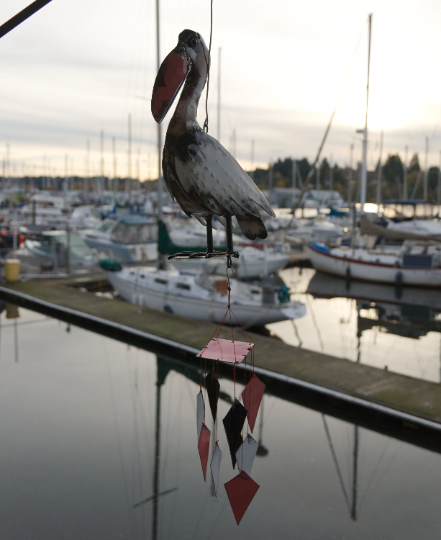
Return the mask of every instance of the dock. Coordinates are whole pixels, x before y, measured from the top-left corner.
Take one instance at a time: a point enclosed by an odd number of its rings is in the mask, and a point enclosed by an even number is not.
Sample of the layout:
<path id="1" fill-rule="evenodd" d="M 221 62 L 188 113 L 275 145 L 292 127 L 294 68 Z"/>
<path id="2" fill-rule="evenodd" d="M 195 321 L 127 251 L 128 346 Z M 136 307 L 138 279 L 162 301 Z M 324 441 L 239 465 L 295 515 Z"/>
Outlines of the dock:
<path id="1" fill-rule="evenodd" d="M 441 453 L 441 385 L 289 345 L 276 338 L 255 333 L 248 334 L 237 326 L 234 330 L 234 338 L 239 341 L 249 341 L 249 334 L 255 344 L 255 359 L 256 373 L 265 383 L 270 393 L 359 425 Z M 0 298 L 7 302 L 11 302 L 132 344 L 159 354 L 164 355 L 198 369 L 200 361 L 194 355 L 208 343 L 216 327 L 209 321 L 193 320 L 131 304 L 119 299 L 111 299 L 87 291 L 91 288 L 98 292 L 106 289 L 105 275 L 72 279 L 45 279 L 2 285 L 0 289 Z M 220 368 L 220 375 L 231 378 L 233 374 L 233 367 L 225 365 Z M 231 340 L 231 327 L 224 326 L 219 337 Z M 236 374 L 239 380 L 243 368 L 237 365 Z"/>

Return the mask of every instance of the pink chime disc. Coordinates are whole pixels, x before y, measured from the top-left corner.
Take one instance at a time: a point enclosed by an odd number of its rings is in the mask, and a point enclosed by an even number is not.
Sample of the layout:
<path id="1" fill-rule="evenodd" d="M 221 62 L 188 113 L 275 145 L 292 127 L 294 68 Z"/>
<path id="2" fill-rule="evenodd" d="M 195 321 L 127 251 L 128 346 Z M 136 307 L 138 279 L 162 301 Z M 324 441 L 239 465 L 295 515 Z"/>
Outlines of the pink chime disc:
<path id="1" fill-rule="evenodd" d="M 210 340 L 206 347 L 199 352 L 196 356 L 202 358 L 222 361 L 237 364 L 243 361 L 254 346 L 254 344 L 244 342 L 227 340 L 219 338 L 215 338 Z"/>

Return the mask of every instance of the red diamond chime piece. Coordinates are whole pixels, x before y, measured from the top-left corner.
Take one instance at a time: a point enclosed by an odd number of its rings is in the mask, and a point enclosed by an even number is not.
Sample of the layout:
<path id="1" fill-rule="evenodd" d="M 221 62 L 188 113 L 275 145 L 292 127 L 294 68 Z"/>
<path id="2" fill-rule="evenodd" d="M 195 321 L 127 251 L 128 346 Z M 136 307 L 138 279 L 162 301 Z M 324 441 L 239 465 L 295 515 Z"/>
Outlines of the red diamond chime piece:
<path id="1" fill-rule="evenodd" d="M 198 445 L 198 447 L 202 468 L 204 479 L 206 482 L 206 475 L 208 459 L 210 438 L 211 433 L 209 429 L 203 423 L 202 427 Z"/>
<path id="2" fill-rule="evenodd" d="M 254 427 L 260 405 L 265 389 L 265 384 L 254 374 L 251 379 L 245 388 L 242 393 L 242 397 L 243 403 L 247 411 L 248 421 L 251 431 L 253 432 Z"/>
<path id="3" fill-rule="evenodd" d="M 258 490 L 260 486 L 244 472 L 242 472 L 224 485 L 236 520 L 237 525 L 239 525 L 245 513 Z"/>

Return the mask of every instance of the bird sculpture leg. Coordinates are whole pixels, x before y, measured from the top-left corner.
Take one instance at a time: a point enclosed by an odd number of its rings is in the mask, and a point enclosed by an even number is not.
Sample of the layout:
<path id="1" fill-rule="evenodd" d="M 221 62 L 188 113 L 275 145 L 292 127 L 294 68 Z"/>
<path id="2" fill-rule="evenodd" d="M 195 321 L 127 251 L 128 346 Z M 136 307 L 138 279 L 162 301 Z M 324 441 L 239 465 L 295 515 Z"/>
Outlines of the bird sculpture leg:
<path id="1" fill-rule="evenodd" d="M 213 242 L 212 221 L 212 217 L 211 215 L 207 217 L 206 218 L 207 241 L 207 255 L 213 252 L 214 251 Z"/>
<path id="2" fill-rule="evenodd" d="M 232 223 L 231 216 L 226 216 L 226 229 L 227 251 L 227 268 L 232 268 L 232 264 L 231 257 L 233 253 L 233 246 L 232 227 Z"/>

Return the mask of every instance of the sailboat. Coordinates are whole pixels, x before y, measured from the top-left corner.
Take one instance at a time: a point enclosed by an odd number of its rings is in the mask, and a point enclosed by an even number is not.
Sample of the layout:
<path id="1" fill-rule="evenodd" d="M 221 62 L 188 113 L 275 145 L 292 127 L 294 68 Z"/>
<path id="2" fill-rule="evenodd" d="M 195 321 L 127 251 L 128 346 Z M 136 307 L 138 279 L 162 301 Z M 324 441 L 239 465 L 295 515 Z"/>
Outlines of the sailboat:
<path id="1" fill-rule="evenodd" d="M 400 286 L 441 287 L 441 244 L 426 242 L 406 242 L 402 246 L 390 248 L 381 246 L 377 249 L 368 249 L 364 247 L 356 248 L 341 246 L 330 249 L 323 244 L 316 242 L 306 246 L 306 250 L 315 269 L 323 272 L 356 280 L 393 284 Z M 360 131 L 363 135 L 363 156 L 361 174 L 361 213 L 363 213 L 366 200 L 368 111 L 372 15 L 369 16 L 368 61 L 365 127 Z"/>
<path id="2" fill-rule="evenodd" d="M 210 269 L 210 263 L 204 265 L 196 275 L 181 273 L 176 270 L 163 271 L 150 267 L 105 267 L 105 261 L 101 263 L 107 270 L 107 279 L 123 299 L 132 303 L 190 318 L 208 320 L 219 323 L 225 315 L 228 302 L 228 282 L 226 277 L 216 274 L 217 261 L 213 261 L 215 266 Z M 244 327 L 261 326 L 275 322 L 302 317 L 306 314 L 306 308 L 304 304 L 290 299 L 289 290 L 279 277 L 268 277 L 261 282 L 244 282 L 230 277 L 231 296 L 235 299 L 232 303 L 232 311 Z M 238 320 L 232 320 L 232 324 L 238 324 Z"/>

